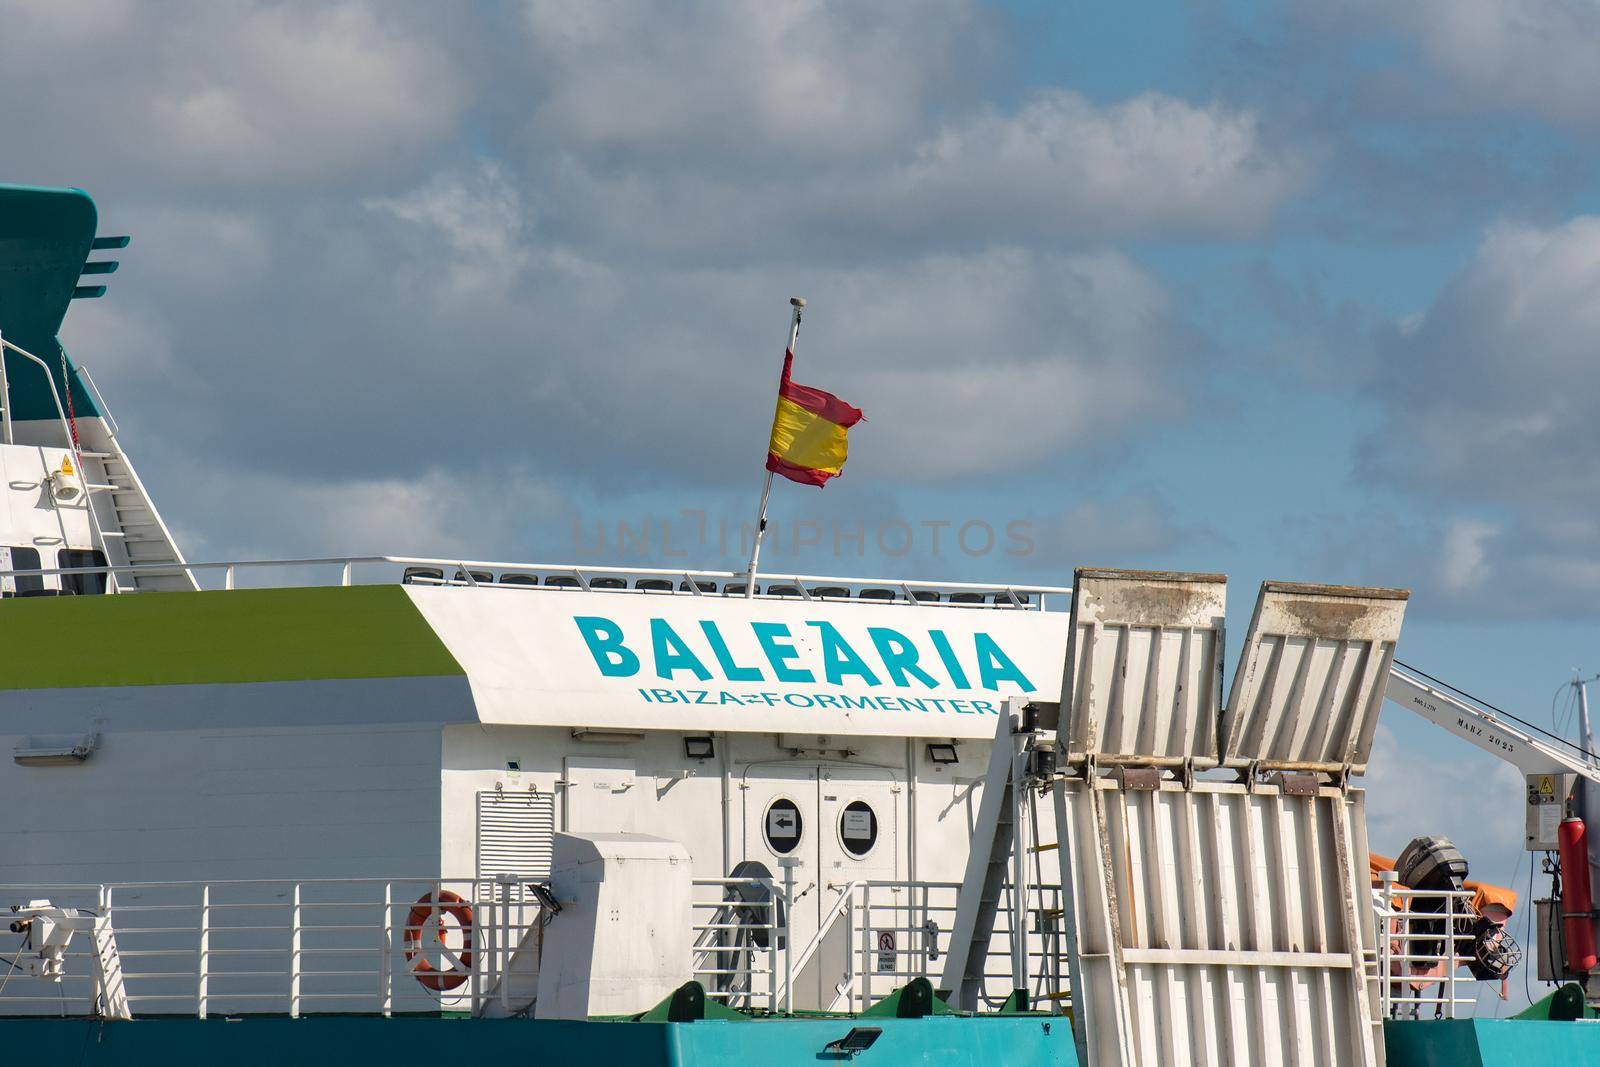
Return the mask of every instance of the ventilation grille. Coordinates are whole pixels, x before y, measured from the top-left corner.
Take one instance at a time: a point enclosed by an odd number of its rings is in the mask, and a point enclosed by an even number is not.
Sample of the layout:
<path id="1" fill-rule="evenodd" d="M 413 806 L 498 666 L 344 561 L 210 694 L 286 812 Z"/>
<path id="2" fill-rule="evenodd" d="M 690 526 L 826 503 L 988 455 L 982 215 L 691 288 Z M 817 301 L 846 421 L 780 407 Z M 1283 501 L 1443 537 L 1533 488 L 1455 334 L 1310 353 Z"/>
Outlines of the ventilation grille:
<path id="1" fill-rule="evenodd" d="M 477 794 L 477 878 L 492 879 L 497 875 L 508 874 L 531 880 L 544 880 L 550 877 L 555 827 L 555 807 L 553 794 L 482 792 Z"/>

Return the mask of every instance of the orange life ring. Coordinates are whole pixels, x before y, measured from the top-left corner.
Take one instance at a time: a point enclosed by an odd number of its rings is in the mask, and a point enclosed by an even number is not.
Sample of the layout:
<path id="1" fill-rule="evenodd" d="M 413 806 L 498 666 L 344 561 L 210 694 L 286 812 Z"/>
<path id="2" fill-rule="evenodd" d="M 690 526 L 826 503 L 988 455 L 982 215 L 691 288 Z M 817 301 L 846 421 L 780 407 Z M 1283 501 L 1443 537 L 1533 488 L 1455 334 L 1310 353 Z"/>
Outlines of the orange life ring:
<path id="1" fill-rule="evenodd" d="M 467 981 L 473 964 L 473 911 L 464 898 L 447 889 L 422 896 L 409 912 L 403 933 L 404 955 L 414 977 L 426 988 L 439 992 L 456 989 Z M 449 914 L 457 920 L 462 932 L 463 948 L 457 957 L 457 967 L 442 971 L 422 955 L 422 934 L 425 926 L 435 913 Z M 434 940 L 442 945 L 445 941 L 444 930 L 435 923 Z"/>

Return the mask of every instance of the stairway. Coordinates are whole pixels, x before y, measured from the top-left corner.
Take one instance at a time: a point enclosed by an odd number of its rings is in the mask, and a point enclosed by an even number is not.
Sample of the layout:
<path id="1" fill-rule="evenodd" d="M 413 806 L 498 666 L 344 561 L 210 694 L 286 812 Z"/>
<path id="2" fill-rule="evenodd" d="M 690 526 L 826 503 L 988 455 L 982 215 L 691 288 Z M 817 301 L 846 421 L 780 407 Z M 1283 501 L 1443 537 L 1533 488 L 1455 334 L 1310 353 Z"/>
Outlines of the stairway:
<path id="1" fill-rule="evenodd" d="M 108 558 L 114 557 L 110 542 L 121 542 L 129 565 L 142 568 L 173 566 L 173 570 L 145 571 L 116 577 L 116 590 L 121 593 L 151 591 L 191 591 L 198 588 L 191 572 L 178 569 L 186 562 L 134 469 L 109 427 L 103 427 L 97 436 L 101 450 L 81 452 L 84 459 L 98 460 L 103 468 L 105 481 L 88 487 L 100 495 L 101 504 L 96 508 L 97 515 L 104 516 L 103 500 L 109 499 L 112 523 L 101 522 L 100 535 L 105 539 Z"/>
<path id="2" fill-rule="evenodd" d="M 970 851 L 940 988 L 952 1006 L 962 1010 L 975 1010 L 984 985 L 984 973 L 1002 895 L 1019 870 L 1017 823 L 1018 797 L 1015 786 L 1024 766 L 1023 746 L 1019 744 L 1010 700 L 1006 711 L 1001 715 L 970 844 Z M 1015 908 L 1022 911 L 1024 895 L 1013 886 Z"/>

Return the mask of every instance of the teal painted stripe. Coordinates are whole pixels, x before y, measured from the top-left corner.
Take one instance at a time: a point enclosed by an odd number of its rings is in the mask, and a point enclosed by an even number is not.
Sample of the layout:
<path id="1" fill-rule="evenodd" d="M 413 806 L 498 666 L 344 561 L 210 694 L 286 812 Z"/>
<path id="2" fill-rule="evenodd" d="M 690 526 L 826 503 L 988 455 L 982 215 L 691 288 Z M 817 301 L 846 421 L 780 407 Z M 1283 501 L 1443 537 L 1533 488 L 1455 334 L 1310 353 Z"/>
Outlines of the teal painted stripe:
<path id="1" fill-rule="evenodd" d="M 1453 1020 L 1398 1020 L 1386 1022 L 1384 1029 L 1388 1067 L 1522 1067 L 1530 1065 L 1600 1064 L 1600 1023 L 1590 1022 L 1475 1019 Z"/>
<path id="2" fill-rule="evenodd" d="M 586 1064 L 612 1064 L 633 1067 L 815 1067 L 848 1062 L 822 1053 L 823 1047 L 858 1025 L 879 1026 L 884 1033 L 870 1050 L 856 1058 L 859 1067 L 1076 1067 L 1070 1023 L 1066 1018 L 989 1017 L 902 1019 L 779 1019 L 744 1022 L 641 1023 L 507 1019 L 489 1020 L 356 1016 L 315 1016 L 299 1018 L 247 1017 L 240 1019 L 147 1018 L 126 1022 L 56 1019 L 0 1019 L 0 1041 L 10 1062 L 36 1064 L 75 1063 L 97 1067 L 224 1065 L 231 1067 L 281 1067 L 285 1064 L 482 1063 L 576 1067 Z"/>

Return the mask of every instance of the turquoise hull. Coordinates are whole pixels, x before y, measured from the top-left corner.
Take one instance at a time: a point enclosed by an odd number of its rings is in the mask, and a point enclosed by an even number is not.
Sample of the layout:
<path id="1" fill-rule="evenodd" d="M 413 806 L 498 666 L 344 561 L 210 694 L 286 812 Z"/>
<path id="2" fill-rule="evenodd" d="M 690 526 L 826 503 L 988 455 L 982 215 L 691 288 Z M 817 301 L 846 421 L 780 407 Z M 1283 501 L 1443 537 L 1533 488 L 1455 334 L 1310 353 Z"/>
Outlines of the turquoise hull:
<path id="1" fill-rule="evenodd" d="M 307 1067 L 323 1063 L 474 1063 L 564 1065 L 571 1067 L 644 1067 L 689 1064 L 759 1067 L 814 1067 L 851 1058 L 822 1051 L 856 1026 L 878 1026 L 883 1032 L 873 1047 L 859 1056 L 875 1067 L 913 1065 L 951 1067 L 1074 1067 L 1077 1063 L 1070 1024 L 1065 1018 L 1032 1016 L 778 1019 L 734 1022 L 709 1019 L 685 1023 L 483 1020 L 423 1017 L 319 1016 L 306 1018 L 250 1017 L 239 1019 L 150 1018 L 128 1022 L 33 1018 L 0 1020 L 0 1042 L 8 1062 L 167 1067 L 225 1064 L 229 1067 Z"/>
<path id="2" fill-rule="evenodd" d="M 1600 1064 L 1600 1021 L 1569 1021 L 1467 1019 L 1457 1020 L 1391 1021 L 1385 1024 L 1388 1067 L 1509 1067 L 1513 1065 L 1561 1065 Z"/>
<path id="3" fill-rule="evenodd" d="M 744 1022 L 705 1020 L 683 1023 L 476 1020 L 424 1017 L 318 1016 L 305 1018 L 249 1017 L 238 1019 L 151 1018 L 129 1022 L 33 1018 L 0 1020 L 0 1042 L 13 1062 L 107 1065 L 151 1064 L 163 1067 L 225 1063 L 232 1067 L 310 1067 L 319 1063 L 428 1062 L 566 1063 L 594 1067 L 717 1064 L 762 1067 L 808 1067 L 849 1058 L 823 1054 L 823 1048 L 856 1026 L 878 1026 L 884 1033 L 861 1057 L 875 1066 L 1077 1067 L 1071 1029 L 1067 1019 L 1030 1016 L 775 1019 Z M 1391 1021 L 1385 1025 L 1388 1067 L 1483 1067 L 1600 1063 L 1600 1022 L 1489 1020 Z"/>
<path id="4" fill-rule="evenodd" d="M 877 1025 L 884 1033 L 862 1057 L 876 1067 L 919 1065 L 946 1067 L 1077 1067 L 1069 1021 L 1035 1016 L 785 1019 L 736 1022 L 709 1020 L 681 1023 L 479 1020 L 421 1017 L 319 1016 L 306 1018 L 250 1017 L 239 1019 L 150 1018 L 131 1022 L 35 1018 L 0 1020 L 0 1042 L 13 1062 L 107 1065 L 151 1064 L 163 1067 L 225 1063 L 232 1067 L 309 1067 L 322 1063 L 411 1062 L 492 1062 L 644 1067 L 705 1064 L 799 1067 L 849 1058 L 822 1054 L 824 1047 L 856 1026 Z M 1600 1063 L 1600 1023 L 1502 1020 L 1389 1021 L 1385 1028 L 1388 1067 L 1508 1067 L 1512 1065 Z"/>

